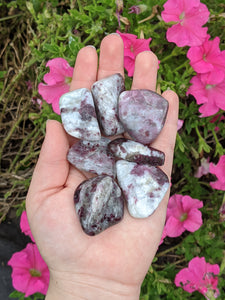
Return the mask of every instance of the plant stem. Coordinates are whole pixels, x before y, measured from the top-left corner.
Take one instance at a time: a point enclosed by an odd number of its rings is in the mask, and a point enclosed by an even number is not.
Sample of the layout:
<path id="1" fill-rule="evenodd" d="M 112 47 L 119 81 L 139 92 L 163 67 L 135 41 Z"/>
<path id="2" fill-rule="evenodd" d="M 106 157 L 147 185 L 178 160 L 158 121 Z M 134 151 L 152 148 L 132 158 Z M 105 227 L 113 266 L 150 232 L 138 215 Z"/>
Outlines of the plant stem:
<path id="1" fill-rule="evenodd" d="M 25 108 L 19 117 L 14 123 L 14 124 L 11 128 L 7 136 L 4 140 L 1 147 L 0 152 L 0 162 L 1 160 L 2 154 L 5 147 L 7 143 L 11 137 L 14 132 L 16 128 L 19 124 L 23 118 L 26 112 L 26 110 Z"/>
<path id="2" fill-rule="evenodd" d="M 24 14 L 17 14 L 15 15 L 9 16 L 1 18 L 0 17 L 0 22 L 3 21 L 15 18 L 23 15 Z"/>
<path id="3" fill-rule="evenodd" d="M 156 257 L 160 257 L 165 255 L 165 254 L 174 250 L 178 248 L 183 242 L 183 241 L 174 246 L 170 248 L 163 251 L 156 255 Z"/>
<path id="4" fill-rule="evenodd" d="M 79 6 L 79 11 L 82 13 L 84 13 L 84 11 L 81 3 L 80 0 L 77 0 L 78 8 Z"/>

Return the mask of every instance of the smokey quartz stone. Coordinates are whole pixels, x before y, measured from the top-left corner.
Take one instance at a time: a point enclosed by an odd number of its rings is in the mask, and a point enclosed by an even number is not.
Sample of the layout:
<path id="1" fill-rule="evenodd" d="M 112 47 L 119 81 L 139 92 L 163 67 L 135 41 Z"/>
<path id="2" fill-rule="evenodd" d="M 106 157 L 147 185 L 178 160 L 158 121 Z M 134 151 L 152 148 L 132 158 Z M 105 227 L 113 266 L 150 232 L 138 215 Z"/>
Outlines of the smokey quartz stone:
<path id="1" fill-rule="evenodd" d="M 109 136 L 116 135 L 124 132 L 123 126 L 119 119 L 118 114 L 118 100 L 120 93 L 124 91 L 125 87 L 124 86 L 124 80 L 121 74 L 117 73 L 106 78 L 100 80 L 94 83 L 91 89 L 96 108 L 99 123 L 101 127 L 102 131 L 104 135 Z"/>
<path id="2" fill-rule="evenodd" d="M 100 175 L 107 175 L 115 177 L 115 159 L 113 155 L 109 152 L 107 146 L 110 141 L 110 139 L 102 137 L 101 140 L 95 142 L 87 141 L 80 140 L 74 144 L 72 146 L 69 150 L 67 157 L 68 161 L 77 168 L 81 170 L 93 173 Z"/>
<path id="3" fill-rule="evenodd" d="M 117 184 L 111 177 L 107 176 L 98 176 L 85 181 L 79 185 L 75 192 L 74 197 L 74 201 L 77 214 L 80 220 L 81 225 L 85 233 L 89 235 L 95 235 L 101 232 L 111 226 L 116 224 L 123 218 L 124 210 L 124 202 L 121 190 Z"/>
<path id="4" fill-rule="evenodd" d="M 130 140 L 128 140 L 124 138 L 119 138 L 112 141 L 108 144 L 108 148 L 111 153 L 117 158 L 123 159 L 131 162 L 135 162 L 139 164 L 148 164 L 154 166 L 160 166 L 164 164 L 165 159 L 165 155 L 163 152 L 156 149 L 152 147 L 146 146 L 140 143 Z"/>
<path id="5" fill-rule="evenodd" d="M 152 91 L 143 89 L 144 90 L 135 90 L 125 91 L 120 94 L 119 99 L 119 117 L 125 129 L 134 140 L 139 142 L 143 144 L 150 144 L 158 135 L 162 129 L 164 125 L 168 109 L 168 101 L 160 95 Z"/>

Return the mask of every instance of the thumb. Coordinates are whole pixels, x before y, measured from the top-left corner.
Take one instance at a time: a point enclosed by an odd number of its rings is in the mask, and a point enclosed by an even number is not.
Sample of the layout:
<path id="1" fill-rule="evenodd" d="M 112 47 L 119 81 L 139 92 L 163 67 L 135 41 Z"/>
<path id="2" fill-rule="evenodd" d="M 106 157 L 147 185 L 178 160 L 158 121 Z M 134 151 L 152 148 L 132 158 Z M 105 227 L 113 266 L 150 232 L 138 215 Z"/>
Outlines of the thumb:
<path id="1" fill-rule="evenodd" d="M 68 175 L 69 169 L 69 164 L 67 160 L 67 154 L 69 147 L 67 136 L 64 130 L 62 125 L 58 122 L 53 120 L 48 120 L 46 126 L 46 135 L 43 143 L 38 161 L 34 171 L 29 192 L 33 194 L 49 190 L 53 191 L 53 190 L 62 188 L 66 181 Z"/>

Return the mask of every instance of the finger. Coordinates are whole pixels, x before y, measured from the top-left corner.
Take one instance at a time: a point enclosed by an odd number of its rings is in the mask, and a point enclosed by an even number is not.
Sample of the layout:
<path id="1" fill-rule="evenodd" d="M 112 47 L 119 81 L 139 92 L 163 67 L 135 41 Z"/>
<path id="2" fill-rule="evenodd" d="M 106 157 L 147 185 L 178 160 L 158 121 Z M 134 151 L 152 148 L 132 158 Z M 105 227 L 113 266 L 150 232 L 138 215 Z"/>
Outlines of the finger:
<path id="1" fill-rule="evenodd" d="M 169 102 L 169 106 L 167 115 L 165 123 L 163 128 L 159 135 L 153 143 L 151 143 L 151 146 L 155 148 L 164 152 L 165 154 L 165 162 L 163 166 L 161 168 L 167 175 L 170 178 L 172 167 L 173 157 L 173 153 L 176 139 L 177 129 L 178 114 L 179 106 L 179 101 L 178 97 L 176 93 L 168 90 L 161 95 Z"/>
<path id="2" fill-rule="evenodd" d="M 135 68 L 133 78 L 132 88 L 130 89 L 147 89 L 155 91 L 156 87 L 157 74 L 158 64 L 158 60 L 156 56 L 153 52 L 149 51 L 145 51 L 138 54 L 135 61 Z"/>
<path id="3" fill-rule="evenodd" d="M 99 66 L 98 75 L 98 80 L 107 77 L 116 73 L 120 73 L 123 77 L 124 75 L 123 58 L 123 48 L 124 50 L 123 42 L 121 38 L 118 34 L 110 34 L 103 39 L 101 43 L 100 50 Z"/>
<path id="4" fill-rule="evenodd" d="M 62 126 L 59 122 L 52 120 L 48 120 L 46 127 L 46 134 L 44 142 L 42 146 L 38 161 L 34 171 L 28 195 L 34 195 L 40 192 L 50 190 L 51 192 L 60 188 L 64 186 L 68 175 L 69 169 L 69 164 L 66 159 L 69 146 L 67 137 L 65 132 Z"/>
<path id="5" fill-rule="evenodd" d="M 72 79 L 70 87 L 70 91 L 81 88 L 86 88 L 90 89 L 92 85 L 96 80 L 97 72 L 98 58 L 96 50 L 93 46 L 86 46 L 79 51 L 77 56 L 75 65 Z"/>

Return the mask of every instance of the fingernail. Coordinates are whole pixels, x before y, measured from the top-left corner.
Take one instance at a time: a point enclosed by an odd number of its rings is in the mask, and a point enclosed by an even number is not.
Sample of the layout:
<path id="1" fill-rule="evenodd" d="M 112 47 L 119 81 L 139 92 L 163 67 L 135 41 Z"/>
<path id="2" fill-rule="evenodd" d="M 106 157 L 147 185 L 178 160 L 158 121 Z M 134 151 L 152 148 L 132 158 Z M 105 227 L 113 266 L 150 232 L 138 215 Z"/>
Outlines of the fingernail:
<path id="1" fill-rule="evenodd" d="M 92 45 L 87 45 L 84 47 L 90 47 L 95 49 L 96 51 L 96 47 Z"/>

